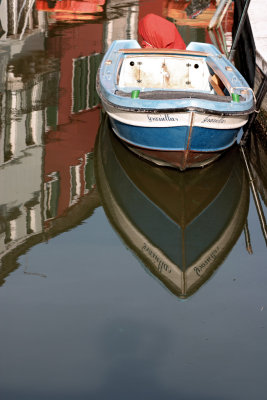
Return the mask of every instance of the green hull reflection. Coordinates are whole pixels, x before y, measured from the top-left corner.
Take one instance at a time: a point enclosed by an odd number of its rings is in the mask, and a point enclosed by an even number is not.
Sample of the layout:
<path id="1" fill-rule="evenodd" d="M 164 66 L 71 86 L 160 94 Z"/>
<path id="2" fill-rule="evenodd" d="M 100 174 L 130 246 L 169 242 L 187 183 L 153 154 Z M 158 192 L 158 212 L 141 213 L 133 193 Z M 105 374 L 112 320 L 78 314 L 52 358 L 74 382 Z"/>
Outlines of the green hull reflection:
<path id="1" fill-rule="evenodd" d="M 97 185 L 105 211 L 111 223 L 127 245 L 142 262 L 148 271 L 158 278 L 171 292 L 181 298 L 185 298 L 193 294 L 213 273 L 223 261 L 239 237 L 245 224 L 249 205 L 249 186 L 241 163 L 237 147 L 232 150 L 214 164 L 199 170 L 191 170 L 181 173 L 175 170 L 157 167 L 137 157 L 120 142 L 111 131 L 108 120 L 104 118 L 98 135 L 95 153 L 95 169 Z"/>

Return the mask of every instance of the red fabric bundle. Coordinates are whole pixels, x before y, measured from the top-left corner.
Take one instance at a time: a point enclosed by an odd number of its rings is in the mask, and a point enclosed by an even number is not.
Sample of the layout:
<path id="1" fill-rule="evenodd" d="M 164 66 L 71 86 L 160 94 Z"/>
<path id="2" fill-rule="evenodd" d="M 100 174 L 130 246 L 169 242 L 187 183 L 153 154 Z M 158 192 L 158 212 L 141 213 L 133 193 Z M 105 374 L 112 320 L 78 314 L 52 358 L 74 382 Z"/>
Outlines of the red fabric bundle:
<path id="1" fill-rule="evenodd" d="M 142 38 L 141 46 L 144 48 L 146 47 L 161 48 L 182 49 L 186 49 L 186 46 L 175 25 L 171 22 L 157 15 L 153 14 L 148 14 L 140 20 L 138 29 L 139 33 Z"/>

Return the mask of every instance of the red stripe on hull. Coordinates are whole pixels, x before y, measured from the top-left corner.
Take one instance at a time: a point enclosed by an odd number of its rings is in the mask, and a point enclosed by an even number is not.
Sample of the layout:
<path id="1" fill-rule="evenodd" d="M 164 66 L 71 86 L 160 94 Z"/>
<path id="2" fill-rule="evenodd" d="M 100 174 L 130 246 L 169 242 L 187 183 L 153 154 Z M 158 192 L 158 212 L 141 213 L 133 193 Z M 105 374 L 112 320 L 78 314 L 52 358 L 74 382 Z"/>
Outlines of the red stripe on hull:
<path id="1" fill-rule="evenodd" d="M 205 152 L 183 151 L 169 151 L 149 150 L 132 146 L 127 143 L 127 147 L 135 153 L 144 158 L 158 165 L 163 166 L 167 166 L 177 168 L 181 170 L 184 170 L 188 168 L 202 167 L 209 164 L 217 159 L 223 152 Z"/>

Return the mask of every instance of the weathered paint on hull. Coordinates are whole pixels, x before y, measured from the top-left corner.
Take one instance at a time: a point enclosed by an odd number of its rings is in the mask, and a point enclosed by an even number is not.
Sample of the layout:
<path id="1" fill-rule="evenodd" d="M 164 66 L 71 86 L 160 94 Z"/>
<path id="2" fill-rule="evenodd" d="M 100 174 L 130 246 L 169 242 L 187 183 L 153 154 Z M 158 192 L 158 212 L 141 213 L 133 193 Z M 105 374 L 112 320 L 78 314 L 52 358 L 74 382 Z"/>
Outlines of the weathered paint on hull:
<path id="1" fill-rule="evenodd" d="M 217 159 L 224 152 L 208 152 L 204 153 L 189 151 L 158 151 L 148 150 L 140 148 L 127 144 L 128 148 L 135 153 L 145 159 L 157 165 L 161 166 L 165 166 L 177 168 L 183 170 L 190 168 L 203 167 L 211 163 Z"/>

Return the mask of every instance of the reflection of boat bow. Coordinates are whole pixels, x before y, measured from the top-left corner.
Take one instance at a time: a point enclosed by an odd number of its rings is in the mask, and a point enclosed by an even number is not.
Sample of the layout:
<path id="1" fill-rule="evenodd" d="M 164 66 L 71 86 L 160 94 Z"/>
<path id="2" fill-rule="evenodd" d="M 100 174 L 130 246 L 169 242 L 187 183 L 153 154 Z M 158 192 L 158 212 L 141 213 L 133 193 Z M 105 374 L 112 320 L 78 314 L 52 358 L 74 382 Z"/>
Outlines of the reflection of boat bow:
<path id="1" fill-rule="evenodd" d="M 213 165 L 201 170 L 189 170 L 183 174 L 171 169 L 162 169 L 151 165 L 132 154 L 110 131 L 108 123 L 104 122 L 100 130 L 96 151 L 96 179 L 104 208 L 112 224 L 127 244 L 149 269 L 157 277 L 174 293 L 180 297 L 187 297 L 201 286 L 221 263 L 241 233 L 248 210 L 248 185 L 237 154 L 234 150 Z"/>

